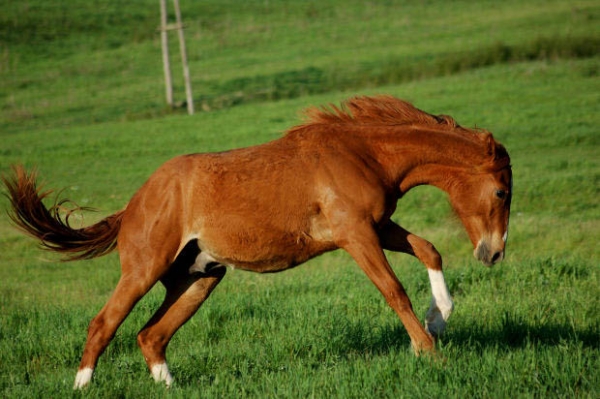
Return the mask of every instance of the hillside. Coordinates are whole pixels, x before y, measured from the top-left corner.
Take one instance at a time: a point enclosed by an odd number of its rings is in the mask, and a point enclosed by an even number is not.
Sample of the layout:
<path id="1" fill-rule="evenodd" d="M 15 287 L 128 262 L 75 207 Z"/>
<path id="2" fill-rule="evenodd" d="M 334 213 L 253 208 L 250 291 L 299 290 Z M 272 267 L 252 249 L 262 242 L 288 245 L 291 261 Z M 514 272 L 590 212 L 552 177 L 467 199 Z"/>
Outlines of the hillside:
<path id="1" fill-rule="evenodd" d="M 196 109 L 213 110 L 248 102 L 267 101 L 342 90 L 358 90 L 448 74 L 489 65 L 530 60 L 590 57 L 598 54 L 600 46 L 600 7 L 597 1 L 481 1 L 375 2 L 326 0 L 318 2 L 215 1 L 181 2 Z M 89 2 L 84 0 L 50 2 L 35 0 L 3 4 L 0 18 L 0 131 L 4 133 L 50 127 L 59 127 L 160 117 L 175 111 L 166 109 L 159 35 L 159 1 L 145 0 L 120 4 L 110 1 Z M 170 43 L 176 102 L 185 100 L 176 36 L 172 31 Z"/>

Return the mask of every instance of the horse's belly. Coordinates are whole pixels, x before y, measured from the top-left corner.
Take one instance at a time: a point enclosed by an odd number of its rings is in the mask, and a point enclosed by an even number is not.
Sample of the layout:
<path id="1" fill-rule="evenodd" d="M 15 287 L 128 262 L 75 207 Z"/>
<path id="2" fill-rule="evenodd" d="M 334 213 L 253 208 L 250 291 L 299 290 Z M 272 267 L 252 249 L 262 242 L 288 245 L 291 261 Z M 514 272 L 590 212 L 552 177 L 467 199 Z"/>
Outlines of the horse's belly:
<path id="1" fill-rule="evenodd" d="M 278 272 L 296 266 L 318 255 L 337 248 L 332 242 L 327 240 L 317 240 L 304 232 L 292 233 L 267 231 L 267 229 L 258 229 L 246 230 L 239 228 L 229 232 L 221 230 L 213 232 L 207 231 L 199 236 L 199 245 L 201 250 L 205 251 L 221 263 L 240 269 L 261 272 Z"/>

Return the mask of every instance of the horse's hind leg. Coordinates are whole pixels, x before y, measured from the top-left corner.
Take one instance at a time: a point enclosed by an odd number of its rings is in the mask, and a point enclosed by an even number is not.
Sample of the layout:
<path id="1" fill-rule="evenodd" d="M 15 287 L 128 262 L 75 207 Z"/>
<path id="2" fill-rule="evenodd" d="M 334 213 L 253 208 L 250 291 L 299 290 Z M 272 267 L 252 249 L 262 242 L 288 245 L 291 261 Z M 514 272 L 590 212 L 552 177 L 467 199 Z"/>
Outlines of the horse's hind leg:
<path id="1" fill-rule="evenodd" d="M 152 286 L 156 283 L 157 279 L 137 278 L 129 274 L 123 274 L 115 290 L 110 298 L 103 308 L 91 322 L 88 329 L 88 335 L 80 365 L 76 377 L 74 388 L 77 389 L 82 388 L 90 382 L 94 369 L 100 356 L 104 351 L 114 336 L 116 331 L 135 305 L 148 291 Z"/>
<path id="2" fill-rule="evenodd" d="M 225 267 L 219 266 L 205 273 L 196 273 L 190 272 L 191 267 L 187 264 L 182 266 L 174 264 L 167 275 L 161 279 L 166 288 L 166 296 L 161 306 L 138 335 L 138 343 L 155 381 L 164 381 L 168 387 L 173 379 L 169 372 L 166 361 L 166 348 L 171 338 L 182 325 L 191 318 L 223 277 L 226 271 Z"/>
<path id="3" fill-rule="evenodd" d="M 113 338 L 116 331 L 131 311 L 137 302 L 146 294 L 167 271 L 170 265 L 165 259 L 169 258 L 168 254 L 177 250 L 175 241 L 170 242 L 162 241 L 162 246 L 156 245 L 140 245 L 139 235 L 126 232 L 126 225 L 122 223 L 119 244 L 120 259 L 122 272 L 121 277 L 111 297 L 102 309 L 91 322 L 88 331 L 88 335 L 79 369 L 76 378 L 74 387 L 78 389 L 89 383 L 98 359 Z"/>

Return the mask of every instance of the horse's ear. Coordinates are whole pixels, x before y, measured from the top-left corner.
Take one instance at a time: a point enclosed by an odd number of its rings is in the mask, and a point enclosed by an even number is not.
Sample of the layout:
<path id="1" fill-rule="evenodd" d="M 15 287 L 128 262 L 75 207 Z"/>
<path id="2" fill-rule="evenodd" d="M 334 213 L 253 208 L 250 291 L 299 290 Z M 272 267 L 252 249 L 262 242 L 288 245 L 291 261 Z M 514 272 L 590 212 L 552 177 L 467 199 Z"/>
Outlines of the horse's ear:
<path id="1" fill-rule="evenodd" d="M 496 142 L 493 137 L 491 133 L 487 133 L 485 136 L 486 153 L 490 158 L 495 159 L 496 157 Z"/>

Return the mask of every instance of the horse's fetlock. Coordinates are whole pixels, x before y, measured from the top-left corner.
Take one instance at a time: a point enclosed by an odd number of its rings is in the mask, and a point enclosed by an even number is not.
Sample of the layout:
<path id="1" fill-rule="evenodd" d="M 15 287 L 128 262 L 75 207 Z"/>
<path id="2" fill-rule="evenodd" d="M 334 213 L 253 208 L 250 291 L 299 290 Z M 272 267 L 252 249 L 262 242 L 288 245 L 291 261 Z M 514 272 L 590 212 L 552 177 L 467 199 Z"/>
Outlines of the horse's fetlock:
<path id="1" fill-rule="evenodd" d="M 165 351 L 168 341 L 162 334 L 152 334 L 151 331 L 146 331 L 144 330 L 139 333 L 137 337 L 137 341 L 138 345 L 142 351 L 147 361 L 156 361 L 156 359 L 164 360 Z"/>
<path id="2" fill-rule="evenodd" d="M 138 333 L 137 340 L 138 345 L 142 348 L 147 347 L 152 347 L 161 344 L 163 340 L 160 336 L 155 334 L 151 334 L 150 331 L 145 331 L 145 330 Z"/>

